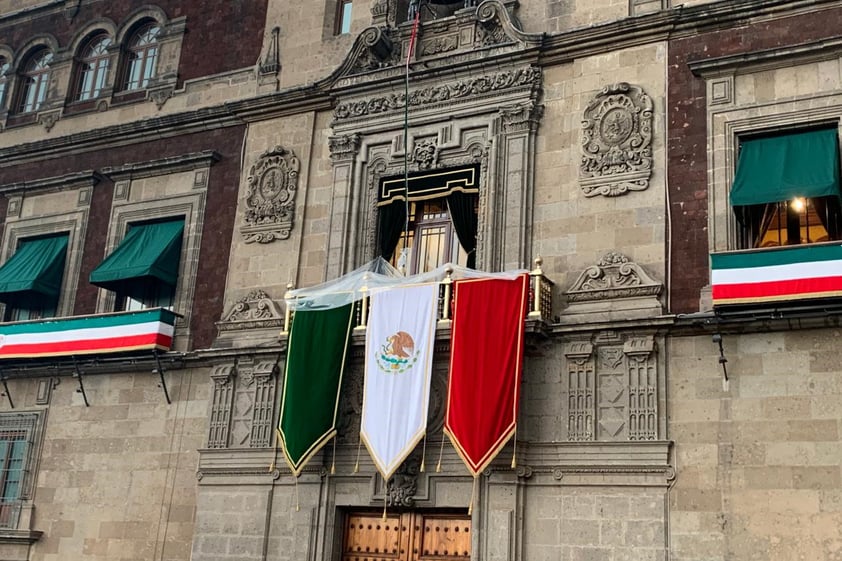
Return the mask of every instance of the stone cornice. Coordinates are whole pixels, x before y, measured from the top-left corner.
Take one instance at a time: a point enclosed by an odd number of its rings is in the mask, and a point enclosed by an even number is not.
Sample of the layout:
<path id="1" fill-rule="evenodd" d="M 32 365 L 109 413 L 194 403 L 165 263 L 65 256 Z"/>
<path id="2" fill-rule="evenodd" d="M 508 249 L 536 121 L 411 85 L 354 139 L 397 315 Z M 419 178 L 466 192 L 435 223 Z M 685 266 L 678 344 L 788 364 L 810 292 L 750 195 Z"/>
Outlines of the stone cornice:
<path id="1" fill-rule="evenodd" d="M 842 52 L 842 39 L 834 39 L 784 47 L 779 47 L 771 49 L 735 55 L 695 61 L 691 61 L 687 64 L 694 75 L 706 78 L 729 74 L 766 71 L 791 65 L 795 62 L 802 64 L 834 59 L 839 57 Z"/>
<path id="2" fill-rule="evenodd" d="M 93 169 L 84 171 L 25 182 L 2 185 L 0 185 L 0 194 L 13 194 L 17 192 L 36 190 L 65 189 L 92 186 L 96 185 L 102 179 L 102 175 Z"/>
<path id="3" fill-rule="evenodd" d="M 179 156 L 138 163 L 131 163 L 116 167 L 108 167 L 101 169 L 102 173 L 115 181 L 130 177 L 136 179 L 155 176 L 164 173 L 174 173 L 207 167 L 220 160 L 221 156 L 217 152 L 210 150 L 187 154 Z"/>

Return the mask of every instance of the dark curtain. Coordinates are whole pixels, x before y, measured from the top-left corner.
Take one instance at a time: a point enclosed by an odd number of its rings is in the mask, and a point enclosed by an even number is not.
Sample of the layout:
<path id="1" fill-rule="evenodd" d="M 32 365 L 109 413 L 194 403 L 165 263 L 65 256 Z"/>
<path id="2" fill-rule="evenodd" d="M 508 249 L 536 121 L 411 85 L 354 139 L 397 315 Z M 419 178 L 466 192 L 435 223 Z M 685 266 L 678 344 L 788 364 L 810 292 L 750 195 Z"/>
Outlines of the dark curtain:
<path id="1" fill-rule="evenodd" d="M 778 210 L 777 202 L 768 204 L 748 205 L 734 207 L 735 213 L 741 226 L 741 235 L 742 239 L 740 244 L 742 248 L 753 248 L 760 247 L 762 240 L 774 217 Z"/>
<path id="2" fill-rule="evenodd" d="M 468 255 L 467 266 L 472 269 L 476 267 L 476 239 L 478 223 L 476 208 L 477 194 L 468 194 L 458 191 L 453 191 L 446 197 L 450 217 L 456 231 L 459 242 Z"/>
<path id="3" fill-rule="evenodd" d="M 378 241 L 380 254 L 385 260 L 390 261 L 393 255 L 404 229 L 406 217 L 405 201 L 401 200 L 396 200 L 389 204 L 379 207 L 378 228 Z"/>
<path id="4" fill-rule="evenodd" d="M 817 214 L 822 225 L 827 231 L 830 240 L 838 240 L 840 233 L 840 202 L 838 197 L 821 197 L 817 198 L 809 199 L 808 204 L 812 204 Z"/>

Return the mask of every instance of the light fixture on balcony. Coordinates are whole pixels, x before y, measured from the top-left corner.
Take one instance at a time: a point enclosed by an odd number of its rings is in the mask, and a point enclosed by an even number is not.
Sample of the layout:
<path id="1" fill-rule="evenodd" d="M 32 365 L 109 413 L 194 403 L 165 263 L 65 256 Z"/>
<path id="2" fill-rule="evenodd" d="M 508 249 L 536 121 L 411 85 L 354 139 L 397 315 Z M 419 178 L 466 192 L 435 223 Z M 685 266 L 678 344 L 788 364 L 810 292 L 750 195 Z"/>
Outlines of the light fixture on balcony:
<path id="1" fill-rule="evenodd" d="M 794 212 L 800 213 L 804 211 L 806 207 L 806 200 L 802 197 L 797 197 L 791 200 L 790 206 Z"/>

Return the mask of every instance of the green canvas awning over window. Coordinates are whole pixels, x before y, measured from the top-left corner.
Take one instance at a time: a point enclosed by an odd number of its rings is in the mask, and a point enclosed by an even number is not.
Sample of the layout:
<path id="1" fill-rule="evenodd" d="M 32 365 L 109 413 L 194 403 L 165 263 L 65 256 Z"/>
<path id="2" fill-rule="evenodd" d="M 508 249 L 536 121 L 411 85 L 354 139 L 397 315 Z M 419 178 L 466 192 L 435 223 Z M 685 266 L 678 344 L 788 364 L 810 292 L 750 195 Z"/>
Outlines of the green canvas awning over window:
<path id="1" fill-rule="evenodd" d="M 733 206 L 763 204 L 789 200 L 798 197 L 812 198 L 830 196 L 840 196 L 840 169 L 838 136 L 835 128 L 746 140 L 741 143 L 736 173 L 729 200 Z"/>
<path id="2" fill-rule="evenodd" d="M 173 287 L 177 282 L 183 230 L 183 219 L 136 225 L 131 226 L 126 236 L 119 245 L 90 275 L 90 283 L 111 290 L 120 291 L 122 287 L 140 281 L 154 279 Z"/>
<path id="3" fill-rule="evenodd" d="M 0 269 L 0 301 L 15 306 L 27 307 L 36 302 L 43 304 L 45 299 L 51 302 L 57 301 L 61 289 L 68 239 L 67 234 L 33 239 L 23 240 L 16 251 Z"/>

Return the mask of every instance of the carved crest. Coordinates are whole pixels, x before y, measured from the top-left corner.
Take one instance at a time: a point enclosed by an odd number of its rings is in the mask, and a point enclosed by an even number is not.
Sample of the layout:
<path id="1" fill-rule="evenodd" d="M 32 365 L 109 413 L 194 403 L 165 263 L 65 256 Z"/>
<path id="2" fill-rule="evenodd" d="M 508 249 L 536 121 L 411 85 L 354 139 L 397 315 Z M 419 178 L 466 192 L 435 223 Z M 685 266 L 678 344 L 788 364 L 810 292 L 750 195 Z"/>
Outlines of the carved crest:
<path id="1" fill-rule="evenodd" d="M 422 141 L 416 143 L 412 149 L 411 160 L 417 164 L 419 169 L 430 169 L 435 164 L 437 157 L 438 149 L 434 141 Z"/>
<path id="2" fill-rule="evenodd" d="M 589 267 L 578 278 L 566 293 L 569 302 L 584 302 L 624 298 L 645 297 L 657 297 L 661 292 L 663 285 L 650 277 L 638 264 L 629 261 L 628 257 L 618 253 L 612 252 L 605 255 L 597 265 Z"/>
<path id="3" fill-rule="evenodd" d="M 268 243 L 278 239 L 288 239 L 293 225 L 295 209 L 295 197 L 297 190 L 300 164 L 298 158 L 291 152 L 280 145 L 262 154 L 249 171 L 246 199 L 247 208 L 244 219 L 245 224 L 241 229 L 247 243 Z"/>
<path id="4" fill-rule="evenodd" d="M 580 184 L 585 196 L 616 196 L 648 188 L 652 170 L 652 148 L 653 104 L 651 98 L 639 87 L 624 82 L 604 87 L 585 109 L 583 120 L 583 132 L 582 157 L 580 169 Z"/>
<path id="5" fill-rule="evenodd" d="M 235 303 L 218 324 L 220 331 L 227 331 L 256 328 L 277 327 L 281 326 L 283 321 L 283 313 L 278 303 L 271 299 L 269 295 L 263 290 L 255 290 Z"/>

